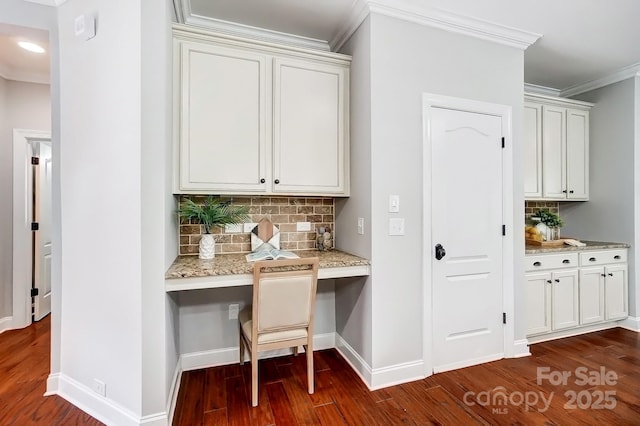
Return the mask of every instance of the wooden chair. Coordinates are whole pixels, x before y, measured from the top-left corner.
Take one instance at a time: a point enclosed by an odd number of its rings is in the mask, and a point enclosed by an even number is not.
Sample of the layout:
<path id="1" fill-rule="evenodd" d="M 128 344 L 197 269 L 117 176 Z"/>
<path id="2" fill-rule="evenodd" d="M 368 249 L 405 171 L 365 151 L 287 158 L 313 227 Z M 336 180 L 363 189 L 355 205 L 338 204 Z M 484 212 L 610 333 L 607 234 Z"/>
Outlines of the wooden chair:
<path id="1" fill-rule="evenodd" d="M 302 345 L 305 349 L 307 362 L 308 391 L 311 395 L 314 391 L 313 348 L 313 334 L 314 312 L 317 284 L 318 258 L 299 258 L 301 259 L 256 261 L 254 265 L 253 294 L 253 304 L 244 308 L 239 315 L 240 347 L 240 364 L 244 364 L 244 349 L 248 349 L 250 354 L 252 375 L 252 406 L 258 406 L 258 352 L 283 348 L 293 348 L 293 354 L 297 355 L 298 346 Z"/>

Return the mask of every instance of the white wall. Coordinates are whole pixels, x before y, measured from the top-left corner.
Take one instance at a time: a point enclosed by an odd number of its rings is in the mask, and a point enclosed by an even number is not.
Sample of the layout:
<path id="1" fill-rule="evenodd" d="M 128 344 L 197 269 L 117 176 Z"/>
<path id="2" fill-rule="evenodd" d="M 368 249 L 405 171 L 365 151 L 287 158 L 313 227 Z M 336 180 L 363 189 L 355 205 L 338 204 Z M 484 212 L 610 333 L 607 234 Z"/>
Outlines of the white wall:
<path id="1" fill-rule="evenodd" d="M 625 242 L 633 244 L 629 251 L 629 295 L 631 301 L 635 301 L 639 294 L 636 284 L 636 235 L 640 230 L 637 225 L 638 215 L 636 204 L 640 191 L 637 179 L 638 164 L 634 159 L 640 144 L 636 139 L 635 122 L 640 111 L 635 108 L 635 77 L 576 96 L 578 99 L 596 103 L 590 111 L 590 198 L 588 202 L 560 203 L 560 213 L 566 223 L 563 232 L 587 240 Z M 640 312 L 636 303 L 630 303 L 631 315 L 636 317 Z"/>
<path id="2" fill-rule="evenodd" d="M 371 366 L 376 371 L 380 368 L 419 361 L 423 358 L 423 330 L 421 322 L 423 308 L 422 264 L 429 256 L 422 253 L 422 210 L 423 206 L 422 167 L 422 124 L 421 95 L 426 92 L 513 106 L 514 175 L 504 177 L 513 180 L 514 193 L 513 222 L 517 230 L 523 225 L 523 179 L 519 165 L 524 161 L 521 140 L 523 93 L 523 54 L 520 50 L 379 15 L 371 14 L 370 21 L 371 117 L 360 118 L 359 114 L 367 115 L 366 111 L 352 112 L 354 130 L 371 122 L 370 159 L 371 249 L 372 275 L 370 279 L 371 295 L 367 301 L 373 314 L 371 329 L 373 333 L 363 345 L 372 347 Z M 524 244 L 522 234 L 516 231 L 513 250 L 514 277 L 504 277 L 506 283 L 515 280 L 516 339 L 524 339 L 524 295 L 522 291 Z M 389 194 L 399 194 L 401 201 L 401 216 L 405 218 L 406 235 L 402 237 L 387 236 L 388 220 L 387 206 Z M 367 43 L 352 40 L 352 55 L 359 60 L 365 59 Z M 342 210 L 341 224 L 355 224 L 358 206 L 352 211 Z M 364 136 L 352 139 L 353 150 L 362 149 L 369 143 Z M 365 167 L 357 166 L 351 173 L 368 173 Z M 367 160 L 353 156 L 353 163 Z M 368 87 L 355 88 L 366 93 Z"/>
<path id="3" fill-rule="evenodd" d="M 72 1 L 64 2 L 58 9 L 60 34 L 61 92 L 61 162 L 62 239 L 61 258 L 63 290 L 61 294 L 62 313 L 61 334 L 61 390 L 81 405 L 88 406 L 98 418 L 112 424 L 136 423 L 141 420 L 162 422 L 168 393 L 166 376 L 168 359 L 165 340 L 166 314 L 171 311 L 164 292 L 164 271 L 176 248 L 165 248 L 165 242 L 172 243 L 171 218 L 167 181 L 171 137 L 171 101 L 169 57 L 169 5 L 148 7 L 142 1 L 120 0 Z M 97 36 L 87 41 L 74 37 L 73 21 L 80 13 L 97 16 Z M 106 401 L 95 402 L 90 391 L 95 378 L 106 383 Z"/>
<path id="4" fill-rule="evenodd" d="M 187 291 L 179 293 L 179 302 L 180 350 L 181 354 L 189 354 L 226 349 L 237 349 L 239 345 L 238 323 L 236 319 L 229 321 L 228 312 L 228 305 L 234 303 L 240 303 L 240 310 L 245 306 L 250 305 L 252 300 L 252 290 L 250 286 Z M 335 315 L 334 280 L 319 280 L 316 300 L 314 334 L 318 335 L 336 332 Z"/>
<path id="5" fill-rule="evenodd" d="M 336 200 L 336 248 L 371 259 L 371 228 L 371 193 L 371 58 L 371 20 L 367 18 L 340 51 L 352 56 L 350 75 L 350 178 L 351 194 L 349 198 Z M 353 278 L 336 280 L 336 331 L 370 366 L 372 361 L 371 343 L 372 339 L 371 286 L 372 279 L 368 278 Z M 364 235 L 357 234 L 357 217 L 363 217 L 365 225 Z M 375 263 L 372 267 L 372 274 L 376 273 Z"/>

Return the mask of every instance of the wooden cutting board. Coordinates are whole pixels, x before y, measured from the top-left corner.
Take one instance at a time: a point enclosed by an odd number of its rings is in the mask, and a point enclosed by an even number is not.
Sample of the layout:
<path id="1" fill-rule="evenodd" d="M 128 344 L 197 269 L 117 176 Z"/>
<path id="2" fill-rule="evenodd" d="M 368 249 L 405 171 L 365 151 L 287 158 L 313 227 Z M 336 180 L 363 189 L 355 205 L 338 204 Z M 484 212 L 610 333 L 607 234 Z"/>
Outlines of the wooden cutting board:
<path id="1" fill-rule="evenodd" d="M 527 245 L 531 245 L 545 247 L 557 247 L 564 246 L 566 240 L 562 239 L 547 241 L 538 241 L 529 239 L 525 239 Z"/>

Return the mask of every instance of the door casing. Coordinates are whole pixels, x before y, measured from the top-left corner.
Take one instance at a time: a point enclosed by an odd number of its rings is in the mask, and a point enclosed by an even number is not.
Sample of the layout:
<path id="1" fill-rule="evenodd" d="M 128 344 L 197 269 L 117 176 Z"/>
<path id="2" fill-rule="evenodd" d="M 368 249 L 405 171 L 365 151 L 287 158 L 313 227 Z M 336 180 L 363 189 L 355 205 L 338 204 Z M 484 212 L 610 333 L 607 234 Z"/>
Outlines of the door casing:
<path id="1" fill-rule="evenodd" d="M 502 241 L 503 311 L 506 315 L 507 321 L 504 327 L 504 357 L 515 357 L 514 298 L 514 252 L 513 183 L 512 115 L 511 106 L 434 94 L 424 93 L 422 105 L 423 117 L 423 258 L 422 266 L 423 288 L 423 356 L 426 377 L 433 374 L 433 359 L 432 350 L 433 346 L 432 329 L 433 324 L 432 307 L 433 302 L 432 291 L 432 263 L 433 253 L 431 229 L 432 179 L 431 173 L 432 147 L 431 133 L 432 109 L 436 107 L 498 116 L 502 118 L 502 133 L 505 139 L 502 168 L 503 216 L 506 233 Z"/>
<path id="2" fill-rule="evenodd" d="M 31 229 L 32 213 L 32 182 L 31 167 L 32 143 L 43 141 L 50 141 L 51 136 L 49 132 L 19 129 L 14 129 L 13 134 L 13 273 L 12 317 L 11 329 L 24 328 L 31 324 L 31 302 L 30 291 L 32 279 L 32 233 Z"/>

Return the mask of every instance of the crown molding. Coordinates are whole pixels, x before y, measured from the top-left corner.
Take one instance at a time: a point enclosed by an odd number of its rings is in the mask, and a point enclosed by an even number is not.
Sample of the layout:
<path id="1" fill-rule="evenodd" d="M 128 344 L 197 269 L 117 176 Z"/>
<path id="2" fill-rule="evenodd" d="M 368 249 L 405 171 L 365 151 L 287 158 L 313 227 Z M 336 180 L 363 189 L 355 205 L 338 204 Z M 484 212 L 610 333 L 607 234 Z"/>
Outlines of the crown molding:
<path id="1" fill-rule="evenodd" d="M 351 12 L 345 20 L 330 44 L 335 51 L 342 46 L 370 13 L 375 13 L 430 27 L 436 28 L 451 32 L 465 35 L 524 50 L 541 37 L 542 35 L 501 25 L 478 19 L 449 12 L 431 7 L 419 2 L 410 0 L 355 0 L 352 6 Z"/>
<path id="2" fill-rule="evenodd" d="M 59 6 L 67 1 L 68 0 L 24 0 L 24 1 L 43 5 L 48 6 L 56 7 Z"/>
<path id="3" fill-rule="evenodd" d="M 182 24 L 191 25 L 213 30 L 217 32 L 229 35 L 243 37 L 273 43 L 277 43 L 291 46 L 324 51 L 331 51 L 329 43 L 325 41 L 256 27 L 209 17 L 194 14 L 191 9 L 190 0 L 174 0 L 174 7 L 178 23 Z"/>
<path id="4" fill-rule="evenodd" d="M 581 84 L 573 85 L 560 91 L 561 96 L 566 97 L 573 96 L 593 90 L 615 83 L 634 77 L 640 76 L 640 62 L 622 68 L 610 74 L 600 78 L 591 80 Z"/>
<path id="5" fill-rule="evenodd" d="M 533 84 L 525 83 L 524 88 L 525 93 L 545 95 L 547 96 L 560 97 L 562 92 L 558 89 L 537 85 Z"/>

